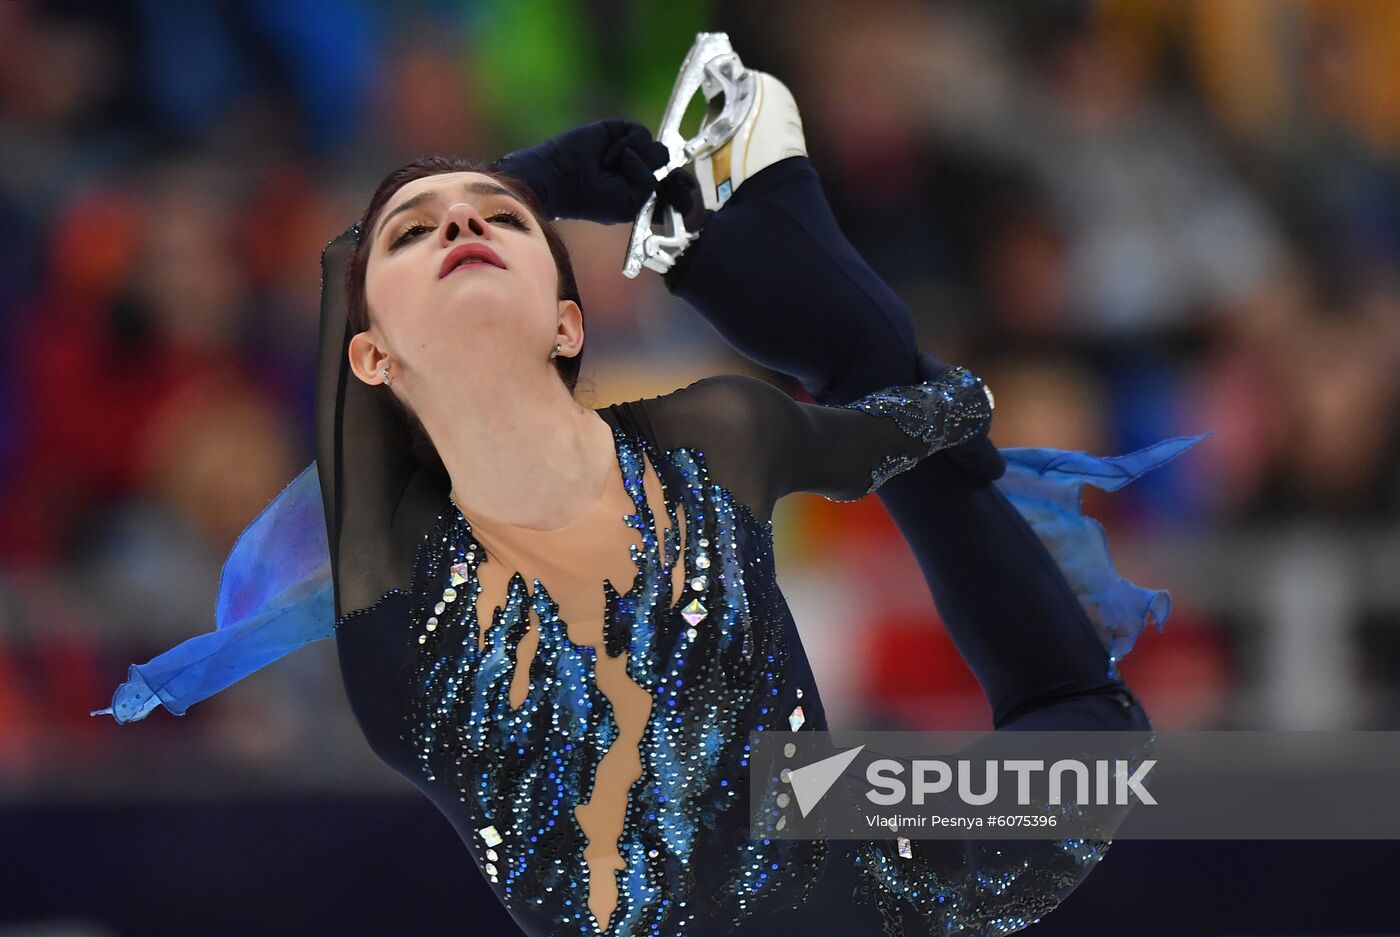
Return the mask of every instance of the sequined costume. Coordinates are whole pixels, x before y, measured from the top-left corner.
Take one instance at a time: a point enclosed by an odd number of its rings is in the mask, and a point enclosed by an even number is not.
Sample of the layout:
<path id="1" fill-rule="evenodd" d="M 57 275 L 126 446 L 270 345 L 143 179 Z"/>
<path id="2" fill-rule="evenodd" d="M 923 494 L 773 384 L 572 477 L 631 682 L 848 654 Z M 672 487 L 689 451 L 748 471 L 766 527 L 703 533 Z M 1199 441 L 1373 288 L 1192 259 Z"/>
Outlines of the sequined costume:
<path id="1" fill-rule="evenodd" d="M 491 564 L 469 521 L 443 496 L 408 587 L 338 620 L 337 637 L 350 700 L 375 751 L 434 800 L 448 815 L 521 926 L 530 934 L 593 932 L 588 903 L 590 842 L 573 813 L 603 781 L 605 760 L 616 750 L 640 769 L 629 798 L 614 778 L 610 797 L 626 808 L 616 845 L 598 843 L 597 867 L 622 866 L 611 934 L 682 933 L 687 919 L 734 921 L 743 908 L 766 905 L 781 892 L 790 903 L 801 894 L 818 847 L 734 842 L 747 823 L 745 754 L 749 732 L 767 726 L 824 727 L 825 714 L 795 627 L 773 576 L 771 503 L 787 489 L 823 491 L 840 500 L 860 497 L 883 472 L 887 457 L 917 459 L 931 445 L 888 420 L 850 409 L 803 407 L 762 381 L 721 375 L 663 397 L 606 408 L 598 412 L 614 429 L 620 475 L 633 510 L 612 517 L 642 534 L 632 581 L 599 583 L 607 608 L 598 632 L 561 620 L 547 583 L 512 573 L 505 604 L 495 616 L 478 607 L 479 569 Z M 971 433 L 985 422 L 989 407 L 976 380 L 961 371 L 942 384 L 914 388 L 931 419 L 924 426 L 941 440 Z M 602 656 L 626 658 L 625 679 L 601 680 Z M 641 694 L 642 722 L 608 695 Z M 539 631 L 530 657 L 515 651 L 531 628 Z M 792 453 L 793 459 L 756 457 L 764 451 Z M 812 458 L 836 446 L 843 458 Z M 529 685 L 512 700 L 523 672 Z"/>
<path id="2" fill-rule="evenodd" d="M 952 454 L 982 438 L 991 402 L 977 377 L 925 356 L 906 375 L 830 406 L 800 403 L 766 382 L 731 374 L 708 378 L 666 395 L 600 408 L 617 451 L 618 483 L 578 521 L 556 531 L 527 531 L 465 518 L 451 500 L 446 471 L 411 456 L 407 429 L 383 394 L 348 373 L 343 271 L 359 231 L 352 227 L 324 251 L 316 473 L 301 475 L 245 534 L 246 547 L 287 550 L 285 533 L 322 498 L 326 566 L 260 564 L 261 589 L 251 590 L 253 556 L 236 548 L 226 568 L 218 647 L 206 654 L 171 652 L 133 671 L 107 711 L 128 722 L 161 703 L 176 712 L 299 644 L 334 634 L 351 708 L 374 752 L 433 801 L 455 828 L 493 891 L 526 935 L 691 933 L 992 934 L 1020 930 L 1058 905 L 1104 855 L 1103 841 L 750 841 L 746 741 L 751 730 L 825 730 L 828 721 L 798 630 L 775 579 L 771 511 L 778 498 L 800 490 L 844 501 L 905 484 L 940 487 L 925 527 L 985 525 L 985 543 L 964 536 L 959 553 L 1037 596 L 1030 576 L 1049 576 L 1058 601 L 1079 617 L 1067 625 L 1019 613 L 1010 617 L 1017 645 L 1037 645 L 1030 629 L 1051 631 L 1045 646 L 1072 646 L 1073 662 L 1042 652 L 1042 678 L 1012 661 L 1006 635 L 958 643 L 988 692 L 999 728 L 1032 728 L 1075 707 L 1105 728 L 1129 728 L 1138 708 L 1112 670 L 1150 616 L 1165 621 L 1166 593 L 1137 587 L 1113 574 L 1099 528 L 1077 511 L 1083 483 L 1114 490 L 1187 449 L 1197 438 L 1170 440 L 1118 458 L 1043 449 L 1003 449 L 1004 475 L 970 484 Z M 802 175 L 806 159 L 775 164 L 753 178 L 719 214 L 668 285 L 718 322 L 722 297 L 754 281 L 713 271 L 731 223 L 772 184 Z M 807 371 L 784 367 L 831 398 L 866 378 L 855 369 L 823 370 L 813 345 Z M 929 577 L 942 612 L 958 622 L 963 598 Z M 919 559 L 987 588 L 934 547 Z M 311 614 L 328 582 L 334 585 L 330 615 Z M 892 511 L 913 546 L 908 514 Z M 994 596 L 985 626 L 999 629 Z"/>
<path id="3" fill-rule="evenodd" d="M 957 608 L 964 592 L 1023 592 L 1039 610 L 1008 609 L 1006 626 L 1022 633 L 965 642 L 1002 727 L 1040 727 L 1052 716 L 1081 727 L 1142 728 L 1141 709 L 1112 671 L 1148 618 L 1166 619 L 1166 593 L 1136 587 L 1113 574 L 1098 526 L 1078 513 L 1079 486 L 1119 487 L 1192 444 L 1181 439 L 1108 460 L 1059 450 L 1003 449 L 1004 469 L 995 483 L 963 477 L 988 461 L 943 458 L 986 437 L 973 431 L 989 403 L 974 377 L 925 355 L 919 359 L 871 314 L 903 324 L 827 217 L 809 161 L 799 157 L 763 169 L 717 214 L 667 283 L 745 354 L 794 375 L 837 406 L 800 404 L 766 383 L 731 375 L 709 378 L 667 395 L 598 410 L 614 430 L 624 496 L 598 524 L 634 530 L 633 566 L 592 584 L 606 610 L 595 630 L 558 614 L 549 579 L 497 572 L 497 615 L 477 614 L 478 579 L 490 571 L 480 541 L 502 533 L 470 524 L 444 495 L 446 480 L 419 471 L 403 490 L 328 493 L 328 514 L 360 529 L 403 531 L 398 545 L 360 533 L 338 556 L 375 577 L 339 596 L 337 638 L 351 702 L 376 752 L 440 806 L 521 928 L 530 935 L 593 934 L 603 914 L 610 934 L 995 934 L 1022 929 L 1061 902 L 1101 859 L 1107 841 L 752 841 L 748 839 L 746 738 L 752 729 L 822 730 L 828 720 L 798 631 L 775 578 L 770 510 L 789 491 L 813 491 L 841 501 L 906 482 L 939 492 L 918 526 L 962 540 L 962 558 L 936 558 L 942 573 L 969 583 L 934 590 L 949 618 L 984 615 L 983 630 L 1003 627 L 997 607 Z M 996 552 L 985 581 L 963 566 L 980 551 Z M 956 532 L 964 522 L 987 529 L 981 545 Z M 373 389 L 351 379 L 345 392 L 379 403 Z M 322 449 L 322 475 L 349 457 Z M 412 531 L 431 531 L 416 558 L 408 548 Z M 1040 656 L 1022 669 L 1007 643 Z M 536 554 L 520 549 L 519 567 L 540 562 Z M 375 505 L 398 504 L 397 511 L 370 516 Z M 1080 620 L 1054 620 L 1070 604 Z M 357 485 L 336 468 L 336 487 Z M 365 548 L 387 551 L 359 565 Z"/>

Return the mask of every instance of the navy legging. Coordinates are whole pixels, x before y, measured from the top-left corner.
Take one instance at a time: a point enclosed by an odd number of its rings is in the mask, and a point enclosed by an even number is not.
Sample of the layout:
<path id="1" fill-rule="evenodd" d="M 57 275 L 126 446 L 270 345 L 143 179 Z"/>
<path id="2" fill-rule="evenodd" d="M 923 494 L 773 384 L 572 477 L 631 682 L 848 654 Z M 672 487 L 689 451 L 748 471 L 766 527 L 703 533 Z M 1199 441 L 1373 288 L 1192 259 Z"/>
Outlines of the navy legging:
<path id="1" fill-rule="evenodd" d="M 987 695 L 996 729 L 1150 730 L 1146 712 L 1120 679 L 1111 675 L 1108 655 L 1077 597 L 1031 526 L 991 481 L 1002 465 L 986 437 L 972 444 L 938 453 L 886 482 L 876 491 L 919 562 L 948 632 Z M 879 389 L 929 378 L 948 363 L 916 349 L 914 324 L 905 305 L 865 262 L 839 230 L 809 159 L 792 157 L 773 164 L 746 181 L 720 210 L 710 213 L 702 233 L 664 278 L 668 288 L 700 312 L 735 350 L 765 367 L 796 377 L 820 404 L 843 404 Z"/>

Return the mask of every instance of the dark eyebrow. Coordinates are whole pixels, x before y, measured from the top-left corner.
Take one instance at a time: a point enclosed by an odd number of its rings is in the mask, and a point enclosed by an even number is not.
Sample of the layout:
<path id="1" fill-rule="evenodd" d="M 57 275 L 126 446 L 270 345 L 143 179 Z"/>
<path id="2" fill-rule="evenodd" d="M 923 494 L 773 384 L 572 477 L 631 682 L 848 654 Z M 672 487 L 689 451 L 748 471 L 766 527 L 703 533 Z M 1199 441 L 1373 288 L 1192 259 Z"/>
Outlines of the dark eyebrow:
<path id="1" fill-rule="evenodd" d="M 375 233 L 376 240 L 383 231 L 390 219 L 402 212 L 410 210 L 427 202 L 437 200 L 441 197 L 438 190 L 425 190 L 407 200 L 384 216 Z M 484 181 L 464 183 L 463 189 L 469 194 L 486 195 L 502 195 L 519 200 L 514 192 L 494 182 Z"/>

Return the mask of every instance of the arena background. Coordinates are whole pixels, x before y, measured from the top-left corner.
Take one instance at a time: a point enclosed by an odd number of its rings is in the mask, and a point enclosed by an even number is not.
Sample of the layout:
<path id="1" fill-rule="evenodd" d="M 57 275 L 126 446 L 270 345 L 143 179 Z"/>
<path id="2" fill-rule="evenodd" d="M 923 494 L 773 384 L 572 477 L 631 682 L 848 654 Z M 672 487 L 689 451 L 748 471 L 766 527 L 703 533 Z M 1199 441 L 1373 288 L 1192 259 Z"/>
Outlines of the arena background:
<path id="1" fill-rule="evenodd" d="M 380 175 L 420 152 L 492 157 L 606 115 L 657 125 L 679 63 L 697 29 L 727 30 L 745 63 L 781 76 L 801 104 L 810 152 L 845 231 L 912 307 L 923 346 L 984 373 L 997 393 L 996 443 L 1122 452 L 1166 436 L 1215 431 L 1192 455 L 1112 497 L 1087 492 L 1126 576 L 1174 594 L 1166 632 L 1146 632 L 1122 668 L 1159 728 L 1400 729 L 1400 392 L 1400 4 L 1391 0 L 1138 0 L 1134 2 L 680 2 L 233 0 L 20 3 L 0 2 L 0 732 L 0 936 L 508 934 L 511 927 L 443 818 L 367 750 L 344 700 L 331 641 L 302 650 L 177 718 L 163 711 L 127 727 L 91 717 L 135 662 L 211 627 L 220 565 L 239 530 L 314 456 L 311 427 L 320 248 L 355 219 Z M 780 573 L 837 728 L 988 728 L 988 708 L 943 631 L 914 562 L 877 498 L 846 506 L 803 494 L 783 500 L 775 520 Z M 1082 888 L 1030 932 L 1041 937 L 1400 934 L 1393 842 L 1118 842 Z M 754 371 L 649 272 L 633 282 L 619 273 L 629 227 L 565 223 L 582 284 L 588 336 L 580 399 L 592 405 L 667 392 L 713 372 Z"/>

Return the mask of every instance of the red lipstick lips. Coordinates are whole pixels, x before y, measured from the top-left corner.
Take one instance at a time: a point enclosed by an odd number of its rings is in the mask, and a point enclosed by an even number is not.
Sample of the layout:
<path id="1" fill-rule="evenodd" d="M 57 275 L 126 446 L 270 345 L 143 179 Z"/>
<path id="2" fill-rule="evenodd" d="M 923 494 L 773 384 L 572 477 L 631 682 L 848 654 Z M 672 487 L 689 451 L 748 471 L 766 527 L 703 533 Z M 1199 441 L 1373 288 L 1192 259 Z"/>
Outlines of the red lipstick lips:
<path id="1" fill-rule="evenodd" d="M 445 259 L 440 269 L 439 278 L 445 277 L 465 261 L 471 258 L 475 258 L 505 270 L 504 264 L 494 250 L 482 242 L 474 242 L 461 245 L 451 250 Z"/>

